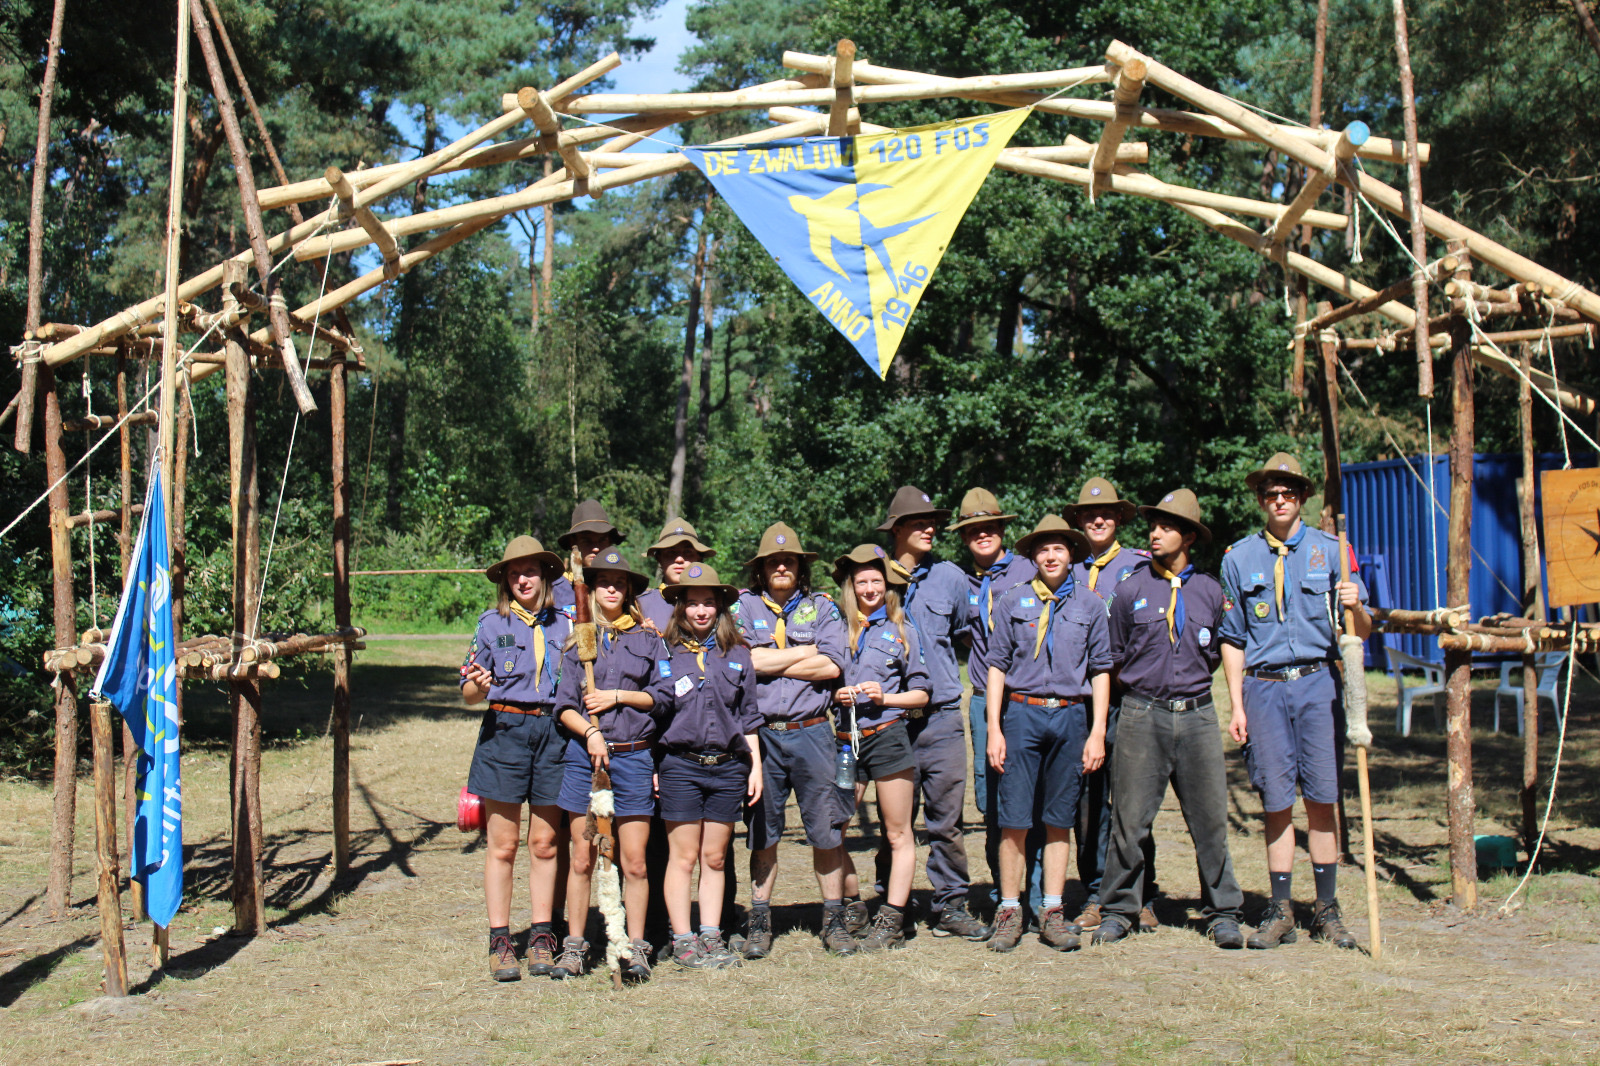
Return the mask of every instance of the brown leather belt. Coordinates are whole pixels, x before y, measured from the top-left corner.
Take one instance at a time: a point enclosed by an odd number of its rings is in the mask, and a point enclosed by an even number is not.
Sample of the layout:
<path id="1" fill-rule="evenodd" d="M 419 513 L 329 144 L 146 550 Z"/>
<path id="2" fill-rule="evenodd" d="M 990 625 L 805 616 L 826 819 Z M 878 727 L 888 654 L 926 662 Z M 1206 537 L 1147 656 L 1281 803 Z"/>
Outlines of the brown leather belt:
<path id="1" fill-rule="evenodd" d="M 612 754 L 626 754 L 649 749 L 654 742 L 649 739 L 643 739 L 629 742 L 615 743 L 607 743 L 608 752 Z"/>
<path id="2" fill-rule="evenodd" d="M 828 721 L 825 715 L 799 721 L 769 720 L 765 723 L 765 728 L 777 731 L 788 731 L 806 728 Z"/>
<path id="3" fill-rule="evenodd" d="M 896 719 L 876 726 L 860 728 L 857 732 L 862 739 L 871 737 L 884 731 L 900 720 Z M 836 731 L 836 738 L 841 741 L 847 742 L 851 740 L 852 734 L 848 731 Z"/>
<path id="4" fill-rule="evenodd" d="M 529 704 L 521 704 L 498 702 L 491 702 L 489 706 L 491 710 L 498 712 L 536 716 L 549 716 L 553 714 L 553 709 L 549 705 Z"/>
<path id="5" fill-rule="evenodd" d="M 1013 692 L 1007 695 L 1010 701 L 1048 708 L 1058 708 L 1084 705 L 1085 701 L 1081 698 L 1044 698 L 1029 696 Z"/>

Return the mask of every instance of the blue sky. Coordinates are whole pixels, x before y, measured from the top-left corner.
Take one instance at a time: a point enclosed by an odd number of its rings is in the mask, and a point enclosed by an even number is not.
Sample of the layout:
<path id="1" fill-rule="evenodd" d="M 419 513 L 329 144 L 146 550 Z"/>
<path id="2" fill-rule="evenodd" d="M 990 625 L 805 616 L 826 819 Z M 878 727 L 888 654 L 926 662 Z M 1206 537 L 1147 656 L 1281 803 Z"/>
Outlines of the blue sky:
<path id="1" fill-rule="evenodd" d="M 687 88 L 690 79 L 675 72 L 679 56 L 694 39 L 684 24 L 690 0 L 669 0 L 653 17 L 637 21 L 632 28 L 633 35 L 655 37 L 656 46 L 649 55 L 627 60 L 611 76 L 614 83 L 613 91 L 621 93 L 667 92 Z"/>

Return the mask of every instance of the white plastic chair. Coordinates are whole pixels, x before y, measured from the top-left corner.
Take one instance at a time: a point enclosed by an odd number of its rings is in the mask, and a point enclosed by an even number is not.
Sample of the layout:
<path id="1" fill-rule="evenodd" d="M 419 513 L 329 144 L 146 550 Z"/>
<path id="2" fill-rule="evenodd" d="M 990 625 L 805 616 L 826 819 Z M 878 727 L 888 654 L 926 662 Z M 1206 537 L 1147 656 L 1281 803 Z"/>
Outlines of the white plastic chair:
<path id="1" fill-rule="evenodd" d="M 1565 679 L 1567 652 L 1554 652 L 1535 655 L 1538 677 L 1537 696 L 1551 701 L 1559 726 L 1562 710 L 1562 699 L 1557 685 L 1570 683 L 1570 679 Z M 1500 728 L 1500 704 L 1503 697 L 1513 699 L 1516 705 L 1517 729 L 1519 737 L 1524 733 L 1524 690 L 1521 678 L 1522 666 L 1520 661 L 1501 663 L 1500 682 L 1495 694 L 1494 728 L 1497 733 Z M 1513 671 L 1520 676 L 1514 685 L 1511 678 Z"/>
<path id="2" fill-rule="evenodd" d="M 1432 705 L 1435 729 L 1442 729 L 1442 718 L 1438 699 L 1445 693 L 1444 668 L 1393 648 L 1386 649 L 1397 685 L 1398 693 L 1396 730 L 1403 736 L 1410 736 L 1412 704 L 1419 697 L 1433 697 Z M 1402 670 L 1406 668 L 1416 669 L 1421 672 L 1421 684 L 1406 686 Z"/>

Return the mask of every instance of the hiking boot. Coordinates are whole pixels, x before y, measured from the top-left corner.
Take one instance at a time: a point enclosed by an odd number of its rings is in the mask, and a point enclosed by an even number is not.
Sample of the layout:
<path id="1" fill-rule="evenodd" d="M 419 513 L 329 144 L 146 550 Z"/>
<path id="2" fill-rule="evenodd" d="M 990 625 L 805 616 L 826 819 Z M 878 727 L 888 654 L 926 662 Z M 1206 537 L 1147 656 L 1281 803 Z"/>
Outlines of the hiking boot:
<path id="1" fill-rule="evenodd" d="M 1080 933 L 1092 931 L 1099 927 L 1103 918 L 1101 903 L 1091 901 L 1086 903 L 1081 912 L 1072 923 Z"/>
<path id="2" fill-rule="evenodd" d="M 626 958 L 622 959 L 622 976 L 625 981 L 642 982 L 649 980 L 651 973 L 651 945 L 643 939 L 635 939 L 630 942 L 630 949 Z"/>
<path id="3" fill-rule="evenodd" d="M 747 935 L 743 940 L 742 953 L 744 958 L 754 960 L 765 958 L 770 954 L 773 941 L 771 922 L 771 913 L 769 908 L 751 908 L 748 914 Z"/>
<path id="4" fill-rule="evenodd" d="M 932 933 L 935 937 L 958 936 L 969 941 L 978 942 L 986 940 L 989 935 L 989 928 L 970 914 L 965 897 L 959 897 L 948 902 L 943 908 L 937 921 L 932 928 Z"/>
<path id="5" fill-rule="evenodd" d="M 859 939 L 864 936 L 870 923 L 870 914 L 866 903 L 859 899 L 848 902 L 844 907 L 846 927 L 851 935 Z"/>
<path id="6" fill-rule="evenodd" d="M 555 959 L 549 973 L 550 977 L 557 980 L 582 976 L 585 971 L 585 959 L 590 946 L 584 938 L 577 936 L 567 936 L 562 943 L 562 949 Z"/>
<path id="7" fill-rule="evenodd" d="M 740 966 L 742 961 L 741 957 L 731 950 L 720 934 L 699 937 L 707 960 L 707 968 L 719 969 Z M 767 939 L 770 946 L 770 932 Z M 746 950 L 749 946 L 747 941 Z"/>
<path id="8" fill-rule="evenodd" d="M 856 954 L 859 949 L 858 942 L 847 927 L 845 908 L 840 907 L 826 913 L 821 938 L 825 949 L 830 953 L 843 956 Z"/>
<path id="9" fill-rule="evenodd" d="M 987 945 L 989 949 L 999 952 L 1009 952 L 1015 949 L 1020 942 L 1024 929 L 1021 907 L 1005 907 L 997 911 Z"/>
<path id="10" fill-rule="evenodd" d="M 1128 937 L 1132 931 L 1132 927 L 1128 921 L 1120 915 L 1113 913 L 1107 913 L 1103 915 L 1101 923 L 1092 936 L 1091 943 L 1096 946 L 1114 943 Z"/>
<path id="11" fill-rule="evenodd" d="M 900 948 L 904 946 L 903 920 L 903 911 L 888 904 L 881 904 L 867 935 L 859 942 L 859 950 L 863 952 L 874 952 Z"/>
<path id="12" fill-rule="evenodd" d="M 556 941 L 551 933 L 536 933 L 530 939 L 526 959 L 530 976 L 549 976 L 553 969 L 556 951 Z"/>
<path id="13" fill-rule="evenodd" d="M 1138 916 L 1138 931 L 1142 933 L 1154 933 L 1160 928 L 1160 924 L 1150 904 L 1146 903 L 1141 909 Z"/>
<path id="14" fill-rule="evenodd" d="M 670 958 L 679 967 L 692 970 L 715 968 L 699 936 L 690 936 L 682 939 L 674 938 L 670 950 Z"/>
<path id="15" fill-rule="evenodd" d="M 1061 906 L 1054 906 L 1044 910 L 1041 916 L 1041 939 L 1047 945 L 1063 952 L 1077 950 L 1080 946 L 1079 929 L 1067 920 L 1064 910 Z"/>
<path id="16" fill-rule="evenodd" d="M 1337 900 L 1326 900 L 1318 899 L 1315 905 L 1313 921 L 1310 934 L 1313 940 L 1326 940 L 1339 949 L 1354 950 L 1358 948 L 1358 942 L 1343 923 L 1340 908 Z"/>
<path id="17" fill-rule="evenodd" d="M 497 935 L 491 939 L 490 950 L 490 970 L 492 978 L 497 981 L 504 982 L 520 980 L 521 967 L 516 957 L 514 943 L 508 935 Z"/>
<path id="18" fill-rule="evenodd" d="M 1207 935 L 1219 948 L 1232 950 L 1241 949 L 1245 946 L 1244 936 L 1238 922 L 1232 918 L 1220 917 L 1212 921 L 1207 930 Z"/>
<path id="19" fill-rule="evenodd" d="M 1270 949 L 1282 944 L 1293 944 L 1298 939 L 1290 900 L 1272 899 L 1262 916 L 1256 931 L 1248 938 L 1247 946 L 1252 949 Z"/>

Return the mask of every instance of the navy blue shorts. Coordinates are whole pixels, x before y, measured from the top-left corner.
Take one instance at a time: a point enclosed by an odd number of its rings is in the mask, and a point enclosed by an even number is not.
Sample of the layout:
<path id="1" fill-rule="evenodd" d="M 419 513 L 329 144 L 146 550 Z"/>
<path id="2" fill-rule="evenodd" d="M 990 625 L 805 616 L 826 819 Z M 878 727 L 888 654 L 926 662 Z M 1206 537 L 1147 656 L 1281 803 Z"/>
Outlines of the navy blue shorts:
<path id="1" fill-rule="evenodd" d="M 747 846 L 754 851 L 778 845 L 786 828 L 786 809 L 789 796 L 792 790 L 809 847 L 828 851 L 842 842 L 842 827 L 847 824 L 854 810 L 853 789 L 839 790 L 835 784 L 835 761 L 839 750 L 832 723 L 825 721 L 802 729 L 781 731 L 763 727 L 759 733 L 763 765 L 763 796 L 746 814 L 749 829 Z"/>
<path id="2" fill-rule="evenodd" d="M 655 814 L 654 789 L 655 766 L 652 751 L 645 749 L 640 751 L 611 755 L 609 769 L 615 800 L 615 817 L 648 816 Z M 560 807 L 569 813 L 582 814 L 588 810 L 593 770 L 591 761 L 583 745 L 577 739 L 568 741 L 565 756 L 565 770 L 558 801 Z"/>
<path id="3" fill-rule="evenodd" d="M 857 782 L 862 783 L 882 779 L 916 767 L 916 759 L 905 721 L 902 717 L 891 722 L 885 728 L 869 737 L 863 737 L 857 757 Z"/>
<path id="4" fill-rule="evenodd" d="M 499 802 L 548 806 L 556 805 L 563 778 L 562 751 L 568 736 L 550 715 L 528 715 L 486 709 L 481 722 L 478 742 L 473 754 L 467 785 L 470 792 L 482 798 Z"/>
<path id="5" fill-rule="evenodd" d="M 672 752 L 665 752 L 657 765 L 659 788 L 659 814 L 667 822 L 693 822 L 702 820 L 729 823 L 739 820 L 745 805 L 750 769 L 748 754 L 714 766 L 705 766 Z"/>
<path id="6" fill-rule="evenodd" d="M 1247 676 L 1243 680 L 1243 697 L 1246 710 L 1248 741 L 1243 751 L 1252 786 L 1260 793 L 1265 811 L 1287 810 L 1295 804 L 1296 788 L 1307 801 L 1331 804 L 1339 799 L 1338 742 L 1342 712 L 1340 684 L 1333 670 L 1326 668 L 1293 681 L 1273 681 Z"/>
<path id="7" fill-rule="evenodd" d="M 1060 829 L 1075 827 L 1082 784 L 1082 755 L 1088 732 L 1082 704 L 1051 708 L 1007 700 L 1003 705 L 1001 727 L 1006 744 L 1005 771 L 999 775 L 997 824 L 1004 829 L 1030 829 L 1035 823 L 1035 810 L 1043 824 Z"/>

